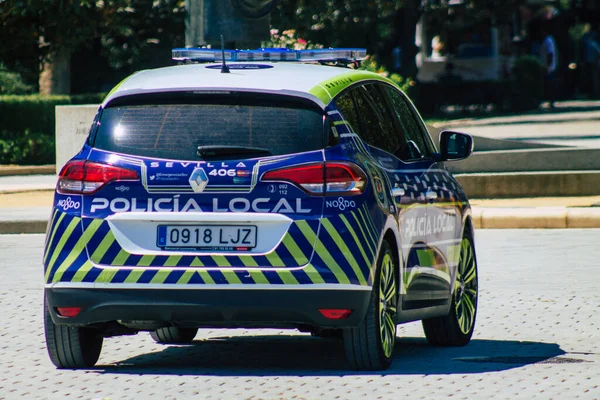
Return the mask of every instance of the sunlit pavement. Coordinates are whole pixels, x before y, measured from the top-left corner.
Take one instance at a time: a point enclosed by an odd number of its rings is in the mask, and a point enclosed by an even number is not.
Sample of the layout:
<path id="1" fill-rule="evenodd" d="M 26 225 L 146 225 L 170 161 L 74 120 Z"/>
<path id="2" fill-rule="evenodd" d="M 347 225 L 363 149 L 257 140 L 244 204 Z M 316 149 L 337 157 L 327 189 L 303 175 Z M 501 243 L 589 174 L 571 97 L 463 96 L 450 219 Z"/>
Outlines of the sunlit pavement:
<path id="1" fill-rule="evenodd" d="M 250 398 L 288 399 L 374 398 L 458 398 L 485 399 L 489 398 L 600 399 L 600 267 L 600 230 L 571 230 L 524 230 L 478 231 L 476 237 L 479 260 L 480 305 L 474 340 L 464 348 L 432 348 L 425 341 L 419 322 L 400 326 L 393 367 L 384 373 L 357 373 L 346 368 L 341 342 L 314 338 L 294 331 L 264 330 L 201 330 L 192 346 L 164 346 L 155 344 L 146 332 L 133 336 L 106 339 L 97 368 L 77 371 L 55 369 L 47 357 L 42 327 L 42 255 L 43 235 L 0 235 L 0 313 L 3 322 L 0 328 L 0 398 L 81 399 Z"/>

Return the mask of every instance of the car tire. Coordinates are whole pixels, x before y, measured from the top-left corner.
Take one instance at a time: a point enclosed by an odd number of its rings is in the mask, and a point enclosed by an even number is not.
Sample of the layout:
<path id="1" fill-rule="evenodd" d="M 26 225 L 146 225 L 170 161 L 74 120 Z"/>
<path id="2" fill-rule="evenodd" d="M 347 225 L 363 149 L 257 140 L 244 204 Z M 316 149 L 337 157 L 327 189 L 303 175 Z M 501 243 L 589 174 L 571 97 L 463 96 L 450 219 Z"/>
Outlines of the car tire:
<path id="1" fill-rule="evenodd" d="M 449 315 L 423 320 L 422 323 L 426 338 L 431 345 L 438 346 L 464 346 L 469 343 L 474 331 L 477 308 L 478 287 L 477 264 L 476 255 L 471 232 L 467 230 L 461 242 L 460 255 L 456 278 L 455 287 L 450 308 Z"/>
<path id="2" fill-rule="evenodd" d="M 396 335 L 396 318 L 398 302 L 398 278 L 395 257 L 391 247 L 387 241 L 383 241 L 377 265 L 373 288 L 367 312 L 361 324 L 357 327 L 344 329 L 343 338 L 347 361 L 353 369 L 374 371 L 387 369 L 391 364 Z"/>
<path id="3" fill-rule="evenodd" d="M 103 336 L 96 329 L 81 327 L 74 327 L 63 325 L 55 325 L 46 304 L 44 304 L 44 327 L 47 349 L 50 359 L 55 366 L 60 369 L 71 369 L 88 368 L 94 366 L 98 360 L 101 352 L 103 341 Z"/>
<path id="4" fill-rule="evenodd" d="M 172 327 L 168 327 L 160 328 L 149 333 L 155 342 L 163 344 L 184 344 L 191 343 L 195 337 L 197 333 L 198 329 L 194 328 L 185 328 L 170 326 Z"/>

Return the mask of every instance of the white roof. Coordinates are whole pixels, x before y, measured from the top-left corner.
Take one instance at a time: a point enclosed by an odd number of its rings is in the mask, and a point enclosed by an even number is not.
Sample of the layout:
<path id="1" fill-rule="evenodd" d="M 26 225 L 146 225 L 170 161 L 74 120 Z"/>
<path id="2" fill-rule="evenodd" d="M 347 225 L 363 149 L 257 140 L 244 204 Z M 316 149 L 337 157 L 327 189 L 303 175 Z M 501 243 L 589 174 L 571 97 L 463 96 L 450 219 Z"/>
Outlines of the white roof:
<path id="1" fill-rule="evenodd" d="M 110 93 L 104 101 L 104 106 L 114 98 L 133 94 L 152 93 L 170 91 L 210 90 L 234 90 L 284 94 L 308 98 L 323 106 L 323 102 L 308 92 L 320 83 L 352 70 L 340 67 L 284 62 L 278 63 L 262 62 L 242 63 L 238 62 L 229 64 L 232 68 L 234 64 L 251 64 L 268 66 L 273 68 L 255 69 L 231 69 L 229 73 L 221 73 L 219 68 L 206 68 L 212 66 L 220 66 L 220 64 L 191 64 L 141 71 L 131 76 L 122 83 L 117 89 Z"/>

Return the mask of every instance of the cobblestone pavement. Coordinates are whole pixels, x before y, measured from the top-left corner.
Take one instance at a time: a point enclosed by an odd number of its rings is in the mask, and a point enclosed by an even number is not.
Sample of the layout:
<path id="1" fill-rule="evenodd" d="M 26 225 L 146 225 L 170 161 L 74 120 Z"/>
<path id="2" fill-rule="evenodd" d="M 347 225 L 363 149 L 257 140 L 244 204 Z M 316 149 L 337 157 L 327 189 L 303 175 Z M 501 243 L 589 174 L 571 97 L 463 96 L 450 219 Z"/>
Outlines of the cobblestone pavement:
<path id="1" fill-rule="evenodd" d="M 357 373 L 346 369 L 341 342 L 314 338 L 294 331 L 264 330 L 201 330 L 191 346 L 163 346 L 155 344 L 148 334 L 106 339 L 98 367 L 77 371 L 56 370 L 47 358 L 42 327 L 42 275 L 40 263 L 43 241 L 43 235 L 0 235 L 0 316 L 0 398 L 55 399 L 164 399 L 204 398 L 219 399 L 331 399 L 338 398 L 389 399 L 393 398 L 548 399 L 600 399 L 600 230 L 483 231 L 477 232 L 481 295 L 476 334 L 468 347 L 444 349 L 430 347 L 426 342 L 419 323 L 401 325 L 392 368 L 384 373 Z"/>

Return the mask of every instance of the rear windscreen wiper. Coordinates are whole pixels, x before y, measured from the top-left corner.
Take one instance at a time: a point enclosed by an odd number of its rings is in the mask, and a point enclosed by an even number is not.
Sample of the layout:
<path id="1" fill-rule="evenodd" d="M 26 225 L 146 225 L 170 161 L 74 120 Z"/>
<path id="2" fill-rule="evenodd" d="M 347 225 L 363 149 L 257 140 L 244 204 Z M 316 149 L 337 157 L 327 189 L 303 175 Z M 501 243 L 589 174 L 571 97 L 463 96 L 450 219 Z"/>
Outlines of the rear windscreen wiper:
<path id="1" fill-rule="evenodd" d="M 204 159 L 233 159 L 239 156 L 258 157 L 270 156 L 271 152 L 267 149 L 254 147 L 240 146 L 214 145 L 209 145 L 205 146 L 198 146 L 197 151 L 197 155 Z"/>

